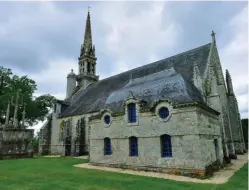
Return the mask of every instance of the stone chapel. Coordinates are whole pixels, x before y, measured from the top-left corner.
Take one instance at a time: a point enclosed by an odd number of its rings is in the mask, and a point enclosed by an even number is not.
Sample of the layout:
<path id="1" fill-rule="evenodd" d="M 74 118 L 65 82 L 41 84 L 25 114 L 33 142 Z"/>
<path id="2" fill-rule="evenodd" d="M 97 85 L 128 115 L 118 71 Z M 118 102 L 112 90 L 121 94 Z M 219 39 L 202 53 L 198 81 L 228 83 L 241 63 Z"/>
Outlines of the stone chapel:
<path id="1" fill-rule="evenodd" d="M 216 43 L 215 34 L 212 30 L 211 42 L 179 54 L 100 80 L 96 72 L 97 58 L 92 40 L 90 14 L 88 11 L 84 39 L 80 49 L 80 54 L 78 60 L 78 75 L 72 69 L 67 78 L 66 99 L 56 101 L 53 112 L 49 115 L 47 123 L 40 130 L 40 154 L 59 154 L 64 156 L 73 155 L 89 155 L 90 163 L 94 165 L 101 165 L 113 167 L 122 167 L 167 172 L 178 169 L 191 173 L 204 174 L 207 167 L 215 162 L 221 164 L 236 158 L 236 154 L 242 154 L 246 152 L 237 100 L 233 88 L 232 79 L 227 69 L 224 77 Z"/>

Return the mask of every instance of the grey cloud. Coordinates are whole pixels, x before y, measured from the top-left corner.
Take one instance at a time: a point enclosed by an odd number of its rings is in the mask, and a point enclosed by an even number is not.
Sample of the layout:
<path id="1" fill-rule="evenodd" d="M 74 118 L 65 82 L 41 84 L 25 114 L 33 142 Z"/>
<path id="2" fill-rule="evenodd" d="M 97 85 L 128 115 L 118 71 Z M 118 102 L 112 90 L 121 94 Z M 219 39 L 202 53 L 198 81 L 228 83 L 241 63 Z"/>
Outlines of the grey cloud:
<path id="1" fill-rule="evenodd" d="M 235 89 L 236 93 L 238 96 L 243 95 L 247 95 L 248 93 L 248 84 L 243 84 L 245 85 L 241 85 L 239 86 Z"/>
<path id="2" fill-rule="evenodd" d="M 0 36 L 0 48 L 1 52 L 0 59 L 0 65 L 3 65 L 7 67 L 14 67 L 27 72 L 40 72 L 44 69 L 48 69 L 48 61 L 58 58 L 75 58 L 76 62 L 79 54 L 80 43 L 83 39 L 84 33 L 84 22 L 86 15 L 86 11 L 76 13 L 72 16 L 58 12 L 56 13 L 54 18 L 52 13 L 51 15 L 46 15 L 46 11 L 41 11 L 36 14 L 33 12 L 32 5 L 35 9 L 38 4 L 29 4 L 23 3 L 29 8 L 26 12 L 22 12 L 22 9 L 18 9 L 12 4 L 3 4 L 8 7 L 10 12 L 14 11 L 14 15 L 12 19 L 1 20 L 1 25 L 7 30 L 5 35 Z M 22 4 L 21 4 L 24 8 L 26 7 Z M 19 16 L 17 13 L 19 10 Z M 82 25 L 78 24 L 82 22 Z"/>
<path id="3" fill-rule="evenodd" d="M 171 19 L 181 24 L 182 28 L 184 29 L 184 33 L 182 33 L 182 42 L 179 46 L 180 51 L 188 49 L 200 45 L 211 42 L 211 37 L 210 35 L 212 30 L 216 31 L 217 37 L 217 43 L 220 48 L 224 46 L 230 38 L 232 32 L 228 31 L 224 32 L 223 26 L 237 13 L 247 6 L 247 2 L 169 2 L 165 7 L 163 14 L 165 19 Z"/>

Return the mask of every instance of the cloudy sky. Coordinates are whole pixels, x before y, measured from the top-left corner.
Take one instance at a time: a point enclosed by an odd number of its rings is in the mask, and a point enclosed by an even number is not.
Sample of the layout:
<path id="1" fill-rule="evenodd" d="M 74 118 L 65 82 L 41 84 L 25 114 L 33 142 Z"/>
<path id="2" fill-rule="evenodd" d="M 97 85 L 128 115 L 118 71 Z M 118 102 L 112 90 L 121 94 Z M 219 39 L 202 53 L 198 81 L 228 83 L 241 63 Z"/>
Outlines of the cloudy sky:
<path id="1" fill-rule="evenodd" d="M 65 98 L 66 76 L 72 68 L 77 71 L 77 60 L 84 35 L 84 30 L 88 6 L 91 6 L 91 14 L 93 41 L 96 47 L 97 63 L 97 73 L 101 79 L 134 68 L 211 42 L 211 31 L 215 30 L 217 44 L 223 69 L 229 69 L 237 97 L 242 118 L 247 117 L 248 113 L 248 70 L 247 66 L 248 54 L 248 13 L 247 2 L 24 2 L 0 2 L 0 65 L 12 69 L 16 75 L 27 75 L 38 83 L 37 95 L 50 93 L 60 99 Z"/>

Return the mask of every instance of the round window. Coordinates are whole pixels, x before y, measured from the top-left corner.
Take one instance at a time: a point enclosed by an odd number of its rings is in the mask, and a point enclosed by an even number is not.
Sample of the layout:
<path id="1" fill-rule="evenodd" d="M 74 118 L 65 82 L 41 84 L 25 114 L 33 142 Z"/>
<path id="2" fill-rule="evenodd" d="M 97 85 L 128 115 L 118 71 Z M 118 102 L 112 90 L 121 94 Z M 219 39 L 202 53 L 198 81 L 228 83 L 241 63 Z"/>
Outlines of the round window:
<path id="1" fill-rule="evenodd" d="M 159 110 L 159 115 L 162 119 L 166 119 L 169 115 L 169 111 L 167 107 L 161 107 Z"/>
<path id="2" fill-rule="evenodd" d="M 105 115 L 104 120 L 104 121 L 106 124 L 110 124 L 110 116 L 109 115 Z"/>

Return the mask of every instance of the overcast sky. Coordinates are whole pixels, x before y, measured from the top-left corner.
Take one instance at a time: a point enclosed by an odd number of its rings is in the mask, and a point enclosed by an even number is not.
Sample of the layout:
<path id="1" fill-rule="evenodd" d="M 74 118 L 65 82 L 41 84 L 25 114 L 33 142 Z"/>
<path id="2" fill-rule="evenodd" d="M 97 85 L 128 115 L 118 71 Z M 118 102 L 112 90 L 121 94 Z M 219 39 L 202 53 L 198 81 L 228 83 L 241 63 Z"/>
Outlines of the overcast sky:
<path id="1" fill-rule="evenodd" d="M 24 2 L 0 2 L 0 65 L 12 69 L 15 74 L 28 76 L 36 81 L 38 85 L 37 95 L 49 93 L 60 99 L 66 98 L 66 75 L 73 69 L 77 71 L 77 61 L 80 51 L 80 45 L 83 41 L 85 24 L 88 6 L 90 6 L 93 40 L 96 48 L 97 64 L 97 73 L 101 79 L 137 67 L 211 42 L 211 31 L 215 30 L 217 44 L 223 70 L 229 69 L 239 104 L 240 111 L 243 119 L 248 116 L 248 68 L 247 64 L 248 56 L 248 15 L 247 2 Z"/>

